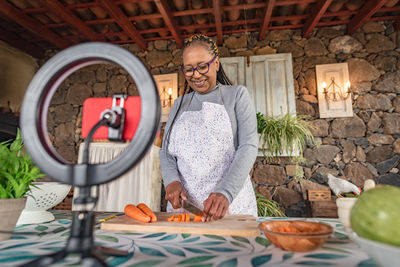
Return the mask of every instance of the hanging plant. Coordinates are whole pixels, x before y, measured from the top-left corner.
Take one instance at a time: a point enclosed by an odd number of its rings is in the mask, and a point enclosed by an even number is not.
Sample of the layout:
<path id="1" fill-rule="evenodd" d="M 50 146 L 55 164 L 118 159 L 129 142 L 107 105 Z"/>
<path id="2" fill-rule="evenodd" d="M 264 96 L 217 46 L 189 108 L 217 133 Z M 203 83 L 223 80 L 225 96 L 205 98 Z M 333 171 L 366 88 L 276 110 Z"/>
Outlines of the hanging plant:
<path id="1" fill-rule="evenodd" d="M 262 151 L 265 158 L 270 159 L 285 154 L 292 158 L 297 157 L 296 152 L 300 152 L 301 156 L 306 143 L 306 138 L 313 142 L 314 142 L 314 138 L 310 130 L 312 128 L 307 121 L 307 117 L 302 115 L 292 116 L 294 115 L 288 114 L 277 117 L 263 115 L 262 113 L 258 112 L 257 115 L 257 128 L 262 146 Z"/>

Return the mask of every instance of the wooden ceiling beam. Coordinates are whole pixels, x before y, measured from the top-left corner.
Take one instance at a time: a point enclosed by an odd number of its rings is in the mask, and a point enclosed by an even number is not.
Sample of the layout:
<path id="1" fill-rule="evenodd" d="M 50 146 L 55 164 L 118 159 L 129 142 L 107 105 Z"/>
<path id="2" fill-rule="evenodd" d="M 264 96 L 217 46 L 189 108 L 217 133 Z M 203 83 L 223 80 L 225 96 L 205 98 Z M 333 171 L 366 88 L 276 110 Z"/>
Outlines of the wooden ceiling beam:
<path id="1" fill-rule="evenodd" d="M 30 55 L 37 58 L 43 58 L 44 54 L 44 50 L 35 44 L 33 43 L 28 42 L 13 33 L 0 28 L 0 39 L 14 47 L 29 54 Z"/>
<path id="2" fill-rule="evenodd" d="M 147 46 L 145 41 L 138 31 L 130 21 L 127 17 L 117 5 L 116 3 L 111 0 L 98 0 L 98 2 L 102 4 L 102 6 L 109 14 L 118 24 L 126 33 L 132 40 L 134 40 L 141 49 L 146 50 Z"/>
<path id="3" fill-rule="evenodd" d="M 388 1 L 386 0 L 371 0 L 362 6 L 362 7 L 359 11 L 350 21 L 347 26 L 347 28 L 348 34 L 352 34 L 366 22 L 370 20 L 370 18 Z"/>
<path id="4" fill-rule="evenodd" d="M 200 9 L 190 9 L 186 10 L 178 11 L 173 12 L 173 15 L 176 16 L 194 15 L 201 14 L 209 14 L 213 13 L 213 8 L 204 8 Z"/>
<path id="5" fill-rule="evenodd" d="M 213 11 L 215 23 L 215 25 L 217 33 L 217 41 L 218 45 L 222 45 L 223 44 L 222 33 L 223 35 L 222 29 L 221 18 L 221 14 L 220 1 L 218 0 L 213 0 Z"/>
<path id="6" fill-rule="evenodd" d="M 301 4 L 305 4 L 314 3 L 318 1 L 319 0 L 280 0 L 282 1 L 277 1 L 275 5 L 278 6 L 292 5 Z"/>
<path id="7" fill-rule="evenodd" d="M 155 3 L 163 18 L 166 25 L 174 38 L 176 43 L 179 48 L 183 48 L 183 41 L 181 36 L 180 35 L 179 29 L 174 17 L 173 16 L 166 0 L 155 0 Z"/>
<path id="8" fill-rule="evenodd" d="M 67 9 L 57 0 L 41 0 L 42 5 L 51 12 L 58 15 L 59 16 L 68 24 L 73 27 L 86 37 L 89 41 L 104 41 L 105 39 L 99 36 L 86 24 L 81 20 L 71 11 Z"/>
<path id="9" fill-rule="evenodd" d="M 5 0 L 0 0 L 0 14 L 6 17 L 32 32 L 33 33 L 42 37 L 56 46 L 61 49 L 66 47 L 71 44 L 65 40 L 52 31 L 48 29 L 42 24 L 28 15 L 24 14 L 20 9 L 16 8 L 7 1 Z"/>
<path id="10" fill-rule="evenodd" d="M 331 4 L 332 0 L 319 0 L 312 10 L 310 15 L 305 24 L 302 31 L 303 31 L 303 35 L 306 39 L 318 23 L 321 18 L 322 17 L 329 6 Z"/>
<path id="11" fill-rule="evenodd" d="M 260 41 L 264 39 L 267 29 L 269 25 L 274 7 L 276 1 L 274 0 L 268 0 L 265 7 L 265 12 L 263 24 L 262 24 L 259 35 L 259 39 Z"/>
<path id="12" fill-rule="evenodd" d="M 256 3 L 248 4 L 241 4 L 230 6 L 223 6 L 223 11 L 240 10 L 247 10 L 252 9 L 263 8 L 265 7 L 265 3 L 263 2 L 254 2 Z"/>

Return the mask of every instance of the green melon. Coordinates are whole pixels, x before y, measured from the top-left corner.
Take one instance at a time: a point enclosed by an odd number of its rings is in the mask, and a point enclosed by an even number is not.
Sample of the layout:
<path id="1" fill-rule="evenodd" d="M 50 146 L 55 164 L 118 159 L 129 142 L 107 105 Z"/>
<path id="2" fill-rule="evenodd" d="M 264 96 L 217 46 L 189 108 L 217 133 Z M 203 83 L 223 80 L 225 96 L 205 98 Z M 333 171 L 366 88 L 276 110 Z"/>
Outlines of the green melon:
<path id="1" fill-rule="evenodd" d="M 354 232 L 363 238 L 374 240 L 393 245 L 400 246 L 400 188 L 394 186 L 386 185 L 371 189 L 362 193 L 352 208 L 350 216 L 351 226 Z"/>

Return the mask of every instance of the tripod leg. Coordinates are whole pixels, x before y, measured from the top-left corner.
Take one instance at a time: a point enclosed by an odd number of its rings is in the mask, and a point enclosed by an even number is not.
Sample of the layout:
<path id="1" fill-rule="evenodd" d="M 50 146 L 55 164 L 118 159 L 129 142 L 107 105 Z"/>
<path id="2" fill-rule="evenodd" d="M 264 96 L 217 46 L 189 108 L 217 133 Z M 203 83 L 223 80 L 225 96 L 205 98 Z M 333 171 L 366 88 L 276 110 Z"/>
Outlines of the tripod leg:
<path id="1" fill-rule="evenodd" d="M 45 255 L 38 258 L 27 263 L 22 265 L 22 266 L 27 267 L 38 267 L 47 266 L 52 264 L 66 257 L 67 256 L 67 252 L 64 250 L 48 255 Z"/>
<path id="2" fill-rule="evenodd" d="M 103 258 L 98 252 L 96 249 L 92 249 L 91 251 L 84 255 L 82 255 L 82 263 L 81 261 L 82 266 L 87 267 L 95 267 L 99 266 L 108 267 L 110 266 L 105 262 Z"/>
<path id="3" fill-rule="evenodd" d="M 129 255 L 129 252 L 127 250 L 123 250 L 112 248 L 107 247 L 103 246 L 99 246 L 97 247 L 101 253 L 102 254 L 110 256 L 120 256 L 124 257 Z"/>

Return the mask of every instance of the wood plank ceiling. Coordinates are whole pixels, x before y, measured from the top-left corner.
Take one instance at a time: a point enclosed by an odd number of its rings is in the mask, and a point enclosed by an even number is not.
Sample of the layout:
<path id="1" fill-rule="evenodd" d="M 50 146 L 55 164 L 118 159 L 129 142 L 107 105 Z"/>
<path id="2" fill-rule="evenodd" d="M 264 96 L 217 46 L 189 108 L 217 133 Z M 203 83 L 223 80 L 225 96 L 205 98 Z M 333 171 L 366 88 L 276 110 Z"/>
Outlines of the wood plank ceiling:
<path id="1" fill-rule="evenodd" d="M 45 51 L 49 49 L 61 49 L 79 43 L 89 41 L 101 41 L 122 44 L 136 43 L 141 49 L 146 50 L 148 41 L 171 39 L 175 40 L 178 47 L 182 47 L 184 38 L 195 33 L 202 33 L 217 37 L 218 44 L 222 44 L 222 36 L 228 34 L 257 32 L 259 40 L 263 40 L 268 31 L 287 29 L 301 29 L 304 37 L 308 37 L 316 27 L 321 27 L 339 25 L 346 25 L 348 34 L 352 34 L 364 24 L 370 21 L 393 21 L 397 31 L 400 27 L 400 0 L 238 0 L 175 0 L 171 1 L 163 0 L 0 0 L 0 39 L 38 58 L 43 57 Z"/>

